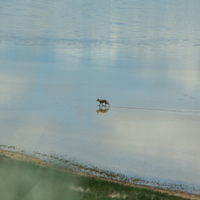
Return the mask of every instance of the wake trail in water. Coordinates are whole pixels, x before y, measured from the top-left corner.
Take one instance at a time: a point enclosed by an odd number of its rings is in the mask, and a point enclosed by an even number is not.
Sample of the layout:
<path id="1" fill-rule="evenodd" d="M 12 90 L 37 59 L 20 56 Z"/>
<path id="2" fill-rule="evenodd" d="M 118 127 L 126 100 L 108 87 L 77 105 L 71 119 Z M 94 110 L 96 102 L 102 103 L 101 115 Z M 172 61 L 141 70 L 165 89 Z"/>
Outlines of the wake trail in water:
<path id="1" fill-rule="evenodd" d="M 111 106 L 112 108 L 125 109 L 139 110 L 144 111 L 163 112 L 175 113 L 182 114 L 198 115 L 200 115 L 200 112 L 199 111 L 183 110 L 176 110 L 164 109 L 148 108 L 144 108 L 132 107 L 116 106 Z"/>

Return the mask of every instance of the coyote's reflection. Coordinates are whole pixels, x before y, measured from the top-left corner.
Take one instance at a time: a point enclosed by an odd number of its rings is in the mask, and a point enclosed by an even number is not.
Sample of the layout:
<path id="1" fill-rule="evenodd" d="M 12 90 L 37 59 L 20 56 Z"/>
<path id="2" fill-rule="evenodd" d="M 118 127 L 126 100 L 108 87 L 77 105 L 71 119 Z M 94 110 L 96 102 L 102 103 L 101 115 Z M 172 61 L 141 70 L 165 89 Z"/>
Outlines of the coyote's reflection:
<path id="1" fill-rule="evenodd" d="M 108 108 L 100 106 L 98 110 L 95 111 L 98 113 L 107 113 L 110 108 Z"/>

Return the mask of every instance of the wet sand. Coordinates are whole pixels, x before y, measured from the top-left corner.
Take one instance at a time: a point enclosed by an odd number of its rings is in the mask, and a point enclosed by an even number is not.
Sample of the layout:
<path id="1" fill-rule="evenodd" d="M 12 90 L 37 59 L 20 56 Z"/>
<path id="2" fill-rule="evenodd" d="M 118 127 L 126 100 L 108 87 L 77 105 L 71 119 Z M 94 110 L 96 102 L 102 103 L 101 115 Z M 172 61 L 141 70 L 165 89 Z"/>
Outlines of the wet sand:
<path id="1" fill-rule="evenodd" d="M 83 176 L 89 176 L 100 179 L 118 183 L 134 187 L 145 188 L 151 190 L 157 191 L 162 193 L 166 193 L 171 195 L 180 196 L 178 197 L 188 198 L 194 200 L 200 200 L 200 195 L 193 194 L 185 192 L 180 191 L 176 191 L 168 189 L 165 189 L 157 187 L 141 185 L 133 184 L 121 181 L 114 180 L 101 177 L 94 175 L 89 175 L 85 173 L 76 173 Z M 3 156 L 10 158 L 17 161 L 27 162 L 35 164 L 39 166 L 44 167 L 50 166 L 48 163 L 42 160 L 35 157 L 32 157 L 22 153 L 14 152 L 1 149 L 0 150 L 0 155 Z M 63 169 L 58 168 L 58 170 L 67 171 L 69 170 L 61 168 Z M 73 171 L 72 173 L 74 173 Z"/>
<path id="2" fill-rule="evenodd" d="M 20 161 L 32 163 L 40 166 L 48 166 L 48 164 L 46 162 L 34 157 L 32 157 L 22 153 L 14 152 L 0 149 L 0 155 L 5 156 L 17 161 Z"/>

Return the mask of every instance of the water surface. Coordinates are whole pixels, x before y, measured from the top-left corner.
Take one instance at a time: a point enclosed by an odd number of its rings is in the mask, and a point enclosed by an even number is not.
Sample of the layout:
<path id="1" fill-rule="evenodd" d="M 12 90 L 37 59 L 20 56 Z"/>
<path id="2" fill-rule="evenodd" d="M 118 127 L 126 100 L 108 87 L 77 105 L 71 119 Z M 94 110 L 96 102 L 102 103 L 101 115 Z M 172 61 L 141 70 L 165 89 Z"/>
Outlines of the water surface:
<path id="1" fill-rule="evenodd" d="M 0 131 L 1 145 L 13 146 L 31 152 L 36 152 L 74 158 L 82 162 L 128 175 L 162 182 L 183 183 L 189 186 L 194 186 L 200 189 L 200 163 L 199 158 L 200 122 L 200 31 L 199 12 L 200 4 L 199 0 L 165 1 L 152 0 L 148 1 L 90 1 L 69 1 L 19 1 L 15 2 L 0 0 L 0 121 L 1 127 Z M 111 107 L 106 113 L 99 110 L 96 98 L 105 98 L 110 101 Z"/>

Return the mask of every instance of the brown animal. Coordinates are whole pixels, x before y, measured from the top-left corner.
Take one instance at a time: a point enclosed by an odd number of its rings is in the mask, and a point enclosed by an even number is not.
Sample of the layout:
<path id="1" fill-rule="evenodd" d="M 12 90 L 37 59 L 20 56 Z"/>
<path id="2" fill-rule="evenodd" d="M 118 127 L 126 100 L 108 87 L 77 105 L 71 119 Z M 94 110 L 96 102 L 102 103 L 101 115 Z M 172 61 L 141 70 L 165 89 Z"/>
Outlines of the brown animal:
<path id="1" fill-rule="evenodd" d="M 110 106 L 110 103 L 106 100 L 97 98 L 99 99 L 96 100 L 100 103 L 99 106 L 105 104 L 105 106 L 108 105 Z"/>

